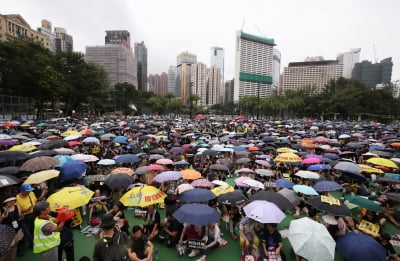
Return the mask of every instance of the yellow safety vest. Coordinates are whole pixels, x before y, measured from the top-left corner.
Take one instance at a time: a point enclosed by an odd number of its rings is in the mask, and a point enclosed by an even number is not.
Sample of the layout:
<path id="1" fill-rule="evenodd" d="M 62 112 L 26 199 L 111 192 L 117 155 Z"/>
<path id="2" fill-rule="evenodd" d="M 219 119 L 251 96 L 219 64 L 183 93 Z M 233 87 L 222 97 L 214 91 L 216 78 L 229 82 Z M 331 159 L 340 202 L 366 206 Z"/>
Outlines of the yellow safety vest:
<path id="1" fill-rule="evenodd" d="M 34 230 L 33 249 L 33 253 L 41 253 L 57 246 L 60 244 L 60 232 L 53 232 L 49 235 L 45 235 L 42 231 L 43 226 L 49 223 L 55 224 L 49 220 L 45 220 L 37 218 L 36 217 L 34 224 Z"/>

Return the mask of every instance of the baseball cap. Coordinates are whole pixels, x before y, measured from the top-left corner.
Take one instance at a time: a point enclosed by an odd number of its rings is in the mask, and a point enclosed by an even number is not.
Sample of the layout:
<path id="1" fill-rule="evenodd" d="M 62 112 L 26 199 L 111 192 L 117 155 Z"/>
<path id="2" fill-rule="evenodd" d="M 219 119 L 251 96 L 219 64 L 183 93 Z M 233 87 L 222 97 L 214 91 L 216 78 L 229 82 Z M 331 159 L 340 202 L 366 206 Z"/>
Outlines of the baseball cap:
<path id="1" fill-rule="evenodd" d="M 21 191 L 30 192 L 34 190 L 34 188 L 29 184 L 23 184 L 21 187 Z"/>

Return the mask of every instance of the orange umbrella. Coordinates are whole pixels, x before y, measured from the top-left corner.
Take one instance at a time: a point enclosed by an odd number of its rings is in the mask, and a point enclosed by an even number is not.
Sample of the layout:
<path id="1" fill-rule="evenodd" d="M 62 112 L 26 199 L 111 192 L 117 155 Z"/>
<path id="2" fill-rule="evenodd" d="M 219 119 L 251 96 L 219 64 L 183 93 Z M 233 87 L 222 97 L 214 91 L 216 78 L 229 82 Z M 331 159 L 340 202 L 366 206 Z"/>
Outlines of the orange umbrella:
<path id="1" fill-rule="evenodd" d="M 52 135 L 53 136 L 49 136 L 45 139 L 48 140 L 59 140 L 62 138 L 60 136 Z"/>
<path id="2" fill-rule="evenodd" d="M 82 131 L 81 129 L 80 134 L 84 135 L 88 135 L 93 134 L 93 131 L 90 129 L 85 129 L 83 130 Z"/>
<path id="3" fill-rule="evenodd" d="M 193 180 L 197 179 L 202 178 L 202 177 L 201 173 L 193 169 L 186 169 L 181 171 L 182 175 L 182 178 L 185 179 Z"/>
<path id="4" fill-rule="evenodd" d="M 391 143 L 390 146 L 396 147 L 400 147 L 400 142 L 393 142 L 395 143 Z"/>
<path id="5" fill-rule="evenodd" d="M 260 150 L 260 148 L 255 146 L 251 146 L 253 147 L 249 147 L 248 150 L 251 151 L 256 151 Z"/>

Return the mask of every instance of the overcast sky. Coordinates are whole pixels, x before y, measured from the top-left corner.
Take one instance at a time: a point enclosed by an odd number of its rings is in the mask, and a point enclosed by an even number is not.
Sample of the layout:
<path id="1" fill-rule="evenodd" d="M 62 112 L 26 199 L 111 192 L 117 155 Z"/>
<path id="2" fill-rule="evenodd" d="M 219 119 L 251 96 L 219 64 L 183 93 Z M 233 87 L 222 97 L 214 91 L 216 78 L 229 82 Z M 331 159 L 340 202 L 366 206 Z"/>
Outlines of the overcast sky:
<path id="1" fill-rule="evenodd" d="M 225 51 L 225 79 L 234 78 L 235 49 L 235 31 L 242 29 L 246 32 L 273 38 L 282 55 L 281 71 L 290 62 L 303 61 L 306 56 L 322 56 L 326 59 L 335 59 L 338 53 L 347 51 L 351 48 L 361 48 L 361 60 L 379 60 L 389 57 L 393 57 L 394 66 L 392 80 L 400 79 L 400 44 L 399 21 L 400 0 L 243 0 L 145 0 L 141 1 L 129 0 L 3 0 L 0 9 L 1 14 L 19 13 L 34 28 L 39 27 L 41 19 L 48 19 L 55 27 L 65 27 L 74 40 L 74 50 L 84 52 L 86 46 L 104 45 L 105 30 L 128 30 L 131 35 L 132 47 L 134 42 L 144 41 L 148 49 L 148 74 L 167 72 L 169 65 L 176 65 L 176 56 L 181 52 L 186 50 L 197 55 L 199 61 L 210 65 L 210 48 L 214 46 L 223 47 Z"/>

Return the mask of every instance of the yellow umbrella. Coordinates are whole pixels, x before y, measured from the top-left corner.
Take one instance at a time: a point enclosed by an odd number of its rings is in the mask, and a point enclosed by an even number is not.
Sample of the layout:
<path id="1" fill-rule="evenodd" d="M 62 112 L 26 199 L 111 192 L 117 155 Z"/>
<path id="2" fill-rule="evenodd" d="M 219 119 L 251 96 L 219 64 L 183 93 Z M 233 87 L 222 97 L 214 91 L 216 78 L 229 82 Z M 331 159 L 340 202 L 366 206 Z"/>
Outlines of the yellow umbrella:
<path id="1" fill-rule="evenodd" d="M 397 169 L 398 167 L 394 162 L 388 159 L 383 158 L 379 158 L 375 157 L 367 160 L 366 162 L 371 163 L 375 165 L 383 166 L 385 167 Z"/>
<path id="2" fill-rule="evenodd" d="M 234 190 L 235 189 L 231 186 L 220 186 L 216 187 L 212 189 L 211 188 L 211 192 L 217 196 L 217 197 L 223 194 L 230 193 L 228 192 L 233 192 Z"/>
<path id="3" fill-rule="evenodd" d="M 66 187 L 57 192 L 52 194 L 47 200 L 49 203 L 52 210 L 55 211 L 59 208 L 67 205 L 70 209 L 74 209 L 87 204 L 91 198 L 94 192 L 83 186 L 76 186 L 74 187 Z"/>
<path id="4" fill-rule="evenodd" d="M 357 164 L 362 168 L 362 172 L 373 173 L 383 174 L 384 172 L 383 170 L 375 168 L 372 167 L 364 164 Z"/>
<path id="5" fill-rule="evenodd" d="M 278 153 L 287 153 L 291 152 L 291 148 L 285 147 L 281 147 L 283 148 L 279 148 L 275 151 Z"/>
<path id="6" fill-rule="evenodd" d="M 44 170 L 30 175 L 25 181 L 24 184 L 38 184 L 45 181 L 53 178 L 58 177 L 60 171 L 56 170 Z"/>
<path id="7" fill-rule="evenodd" d="M 120 202 L 125 206 L 133 206 L 144 207 L 155 204 L 159 203 L 163 203 L 165 198 L 167 195 L 163 192 L 157 188 L 153 186 L 137 186 L 139 187 L 135 187 L 127 192 L 120 198 Z"/>
<path id="8" fill-rule="evenodd" d="M 193 180 L 197 179 L 202 178 L 202 177 L 201 173 L 193 169 L 186 169 L 181 171 L 182 175 L 183 180 L 184 179 Z"/>
<path id="9" fill-rule="evenodd" d="M 280 162 L 300 162 L 301 160 L 301 158 L 297 155 L 293 153 L 280 153 L 275 159 L 275 161 Z"/>
<path id="10" fill-rule="evenodd" d="M 75 130 L 69 130 L 64 132 L 60 135 L 64 137 L 74 135 L 79 134 L 79 132 Z"/>
<path id="11" fill-rule="evenodd" d="M 37 148 L 34 145 L 30 144 L 23 144 L 19 145 L 16 145 L 10 148 L 9 151 L 16 151 L 29 152 L 34 150 Z"/>

